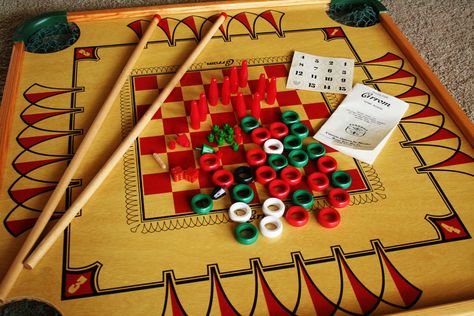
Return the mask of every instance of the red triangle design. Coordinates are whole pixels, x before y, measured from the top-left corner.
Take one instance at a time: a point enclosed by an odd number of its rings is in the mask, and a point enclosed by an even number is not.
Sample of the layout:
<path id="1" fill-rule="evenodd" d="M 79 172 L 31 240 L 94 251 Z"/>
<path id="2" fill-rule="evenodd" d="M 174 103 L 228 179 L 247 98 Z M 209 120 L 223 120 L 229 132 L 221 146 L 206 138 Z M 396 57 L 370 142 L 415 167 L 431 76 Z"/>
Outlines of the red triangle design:
<path id="1" fill-rule="evenodd" d="M 58 161 L 65 160 L 65 158 L 55 158 L 57 159 L 52 159 L 35 161 L 16 163 L 14 164 L 15 168 L 22 174 L 24 175 L 31 171 L 32 170 L 41 167 L 50 163 L 56 162 Z"/>
<path id="2" fill-rule="evenodd" d="M 71 110 L 66 110 L 68 111 L 57 111 L 44 113 L 30 114 L 25 114 L 21 115 L 21 117 L 27 124 L 32 125 L 44 119 L 71 112 Z"/>
<path id="3" fill-rule="evenodd" d="M 189 27 L 192 31 L 197 39 L 199 39 L 199 35 L 198 32 L 194 18 L 194 16 L 189 16 L 183 20 L 183 23 Z"/>
<path id="4" fill-rule="evenodd" d="M 169 292 L 171 296 L 172 310 L 174 316 L 185 316 L 186 314 L 184 310 L 182 308 L 178 298 L 174 287 L 173 284 L 170 279 L 172 278 L 170 276 L 168 280 Z"/>
<path id="5" fill-rule="evenodd" d="M 64 134 L 51 134 L 49 135 L 35 136 L 18 138 L 18 142 L 23 148 L 28 149 L 35 145 L 45 141 L 66 135 Z"/>
<path id="6" fill-rule="evenodd" d="M 13 220 L 9 220 L 4 223 L 6 224 L 7 228 L 15 237 L 20 235 L 34 226 L 37 220 L 37 218 L 27 218 L 29 219 Z M 50 218 L 53 220 L 57 219 L 62 216 L 60 215 L 54 215 Z"/>
<path id="7" fill-rule="evenodd" d="M 392 53 L 388 53 L 383 56 L 379 58 L 372 60 L 363 62 L 366 63 L 374 63 L 385 62 L 389 61 L 402 60 L 402 58 Z"/>
<path id="8" fill-rule="evenodd" d="M 158 24 L 159 27 L 164 31 L 166 36 L 167 36 L 169 42 L 171 42 L 171 34 L 170 32 L 168 18 L 164 18 L 166 19 L 161 19 Z"/>
<path id="9" fill-rule="evenodd" d="M 430 166 L 429 169 L 449 166 L 463 164 L 467 163 L 471 163 L 474 161 L 473 158 L 462 152 L 458 152 L 455 154 L 446 161 L 433 166 Z"/>
<path id="10" fill-rule="evenodd" d="M 273 15 L 273 12 L 270 10 L 269 10 L 262 13 L 261 16 L 273 26 L 278 33 L 278 34 L 282 34 L 281 30 Z"/>
<path id="11" fill-rule="evenodd" d="M 234 18 L 236 19 L 244 25 L 247 29 L 251 35 L 253 35 L 252 28 L 247 17 L 246 13 L 244 12 L 237 14 Z"/>
<path id="12" fill-rule="evenodd" d="M 290 313 L 277 299 L 272 292 L 262 274 L 262 273 L 259 268 L 256 267 L 261 285 L 263 290 L 264 295 L 268 310 L 270 315 L 290 315 Z"/>
<path id="13" fill-rule="evenodd" d="M 142 21 L 140 20 L 136 20 L 136 21 L 130 23 L 128 26 L 130 28 L 134 31 L 138 38 L 141 38 L 143 34 L 142 27 Z"/>
<path id="14" fill-rule="evenodd" d="M 33 103 L 37 103 L 37 102 L 50 97 L 53 96 L 64 93 L 69 92 L 68 90 L 59 90 L 57 91 L 44 92 L 34 93 L 29 93 L 25 94 L 25 97 L 28 102 Z"/>
<path id="15" fill-rule="evenodd" d="M 452 132 L 448 130 L 444 129 L 440 129 L 432 135 L 429 136 L 423 139 L 414 142 L 419 143 L 428 142 L 440 140 L 456 138 L 457 136 Z"/>
<path id="16" fill-rule="evenodd" d="M 404 118 L 404 120 L 411 119 L 415 119 L 420 118 L 437 116 L 441 115 L 438 111 L 430 107 L 424 107 L 420 112 L 416 113 L 411 116 Z"/>
<path id="17" fill-rule="evenodd" d="M 411 89 L 406 92 L 402 94 L 397 96 L 399 98 L 406 98 L 420 96 L 424 96 L 428 94 L 426 92 L 415 87 L 412 87 Z"/>
<path id="18" fill-rule="evenodd" d="M 221 284 L 217 277 L 216 273 L 214 271 L 213 276 L 214 274 L 213 280 L 214 286 L 215 286 L 218 298 L 221 315 L 239 315 L 235 310 L 228 300 L 225 294 Z"/>
<path id="19" fill-rule="evenodd" d="M 16 202 L 20 204 L 32 198 L 45 192 L 53 190 L 55 187 L 54 185 L 52 186 L 41 187 L 35 188 L 25 189 L 15 190 L 11 190 L 10 193 L 12 197 L 15 201 Z"/>
<path id="20" fill-rule="evenodd" d="M 414 77 L 414 75 L 404 70 L 400 69 L 398 71 L 393 74 L 388 76 L 384 78 L 378 79 L 376 80 L 390 80 L 397 79 L 401 78 Z"/>

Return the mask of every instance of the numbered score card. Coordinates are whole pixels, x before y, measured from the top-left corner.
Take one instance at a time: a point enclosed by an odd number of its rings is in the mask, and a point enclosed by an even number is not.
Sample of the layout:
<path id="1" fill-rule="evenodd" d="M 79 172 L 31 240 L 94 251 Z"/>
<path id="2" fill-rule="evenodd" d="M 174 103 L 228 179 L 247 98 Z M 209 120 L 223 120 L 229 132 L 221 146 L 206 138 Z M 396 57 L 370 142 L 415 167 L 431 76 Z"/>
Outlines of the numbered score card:
<path id="1" fill-rule="evenodd" d="M 317 56 L 295 51 L 294 53 L 286 87 L 288 89 L 297 89 L 324 92 L 346 94 L 350 92 L 352 88 L 354 65 L 354 60 L 352 59 Z"/>

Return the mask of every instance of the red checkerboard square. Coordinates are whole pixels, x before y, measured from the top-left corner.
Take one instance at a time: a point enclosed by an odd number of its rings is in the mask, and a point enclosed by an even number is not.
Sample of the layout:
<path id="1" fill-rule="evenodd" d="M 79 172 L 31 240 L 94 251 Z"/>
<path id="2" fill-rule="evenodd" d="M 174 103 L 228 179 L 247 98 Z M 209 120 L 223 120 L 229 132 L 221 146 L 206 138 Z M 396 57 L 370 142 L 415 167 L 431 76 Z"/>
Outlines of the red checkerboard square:
<path id="1" fill-rule="evenodd" d="M 264 66 L 264 68 L 268 78 L 274 77 L 278 78 L 279 77 L 288 77 L 288 72 L 287 67 L 283 64 L 278 64 L 274 65 L 270 65 Z"/>
<path id="2" fill-rule="evenodd" d="M 356 169 L 352 169 L 350 170 L 344 170 L 351 176 L 352 180 L 352 183 L 350 187 L 347 189 L 350 191 L 354 191 L 363 190 L 367 189 L 367 186 L 361 176 L 359 171 Z"/>
<path id="3" fill-rule="evenodd" d="M 239 146 L 239 147 L 238 151 L 233 151 L 231 147 L 232 146 L 224 146 L 219 148 L 223 155 L 222 158 L 222 164 L 224 165 L 228 165 L 244 163 L 246 162 L 246 158 L 245 151 L 243 147 L 244 146 Z"/>
<path id="4" fill-rule="evenodd" d="M 164 102 L 166 103 L 171 102 L 176 102 L 183 101 L 183 95 L 180 87 L 175 87 L 171 92 Z"/>
<path id="5" fill-rule="evenodd" d="M 158 86 L 157 77 L 154 75 L 151 76 L 135 77 L 134 78 L 135 91 L 150 90 L 154 90 L 158 89 Z"/>
<path id="6" fill-rule="evenodd" d="M 260 117 L 262 124 L 270 124 L 274 122 L 279 121 L 281 117 L 281 109 L 278 107 L 274 107 L 270 108 L 262 108 L 260 113 L 261 117 Z"/>
<path id="7" fill-rule="evenodd" d="M 193 196 L 200 193 L 200 190 L 187 190 L 185 191 L 173 192 L 173 200 L 175 211 L 177 214 L 182 213 L 188 213 L 193 212 L 191 208 L 190 202 Z"/>
<path id="8" fill-rule="evenodd" d="M 201 170 L 201 171 L 199 174 L 199 187 L 202 188 L 211 188 L 215 187 L 214 183 L 212 181 L 212 173 L 210 172 L 205 172 Z"/>
<path id="9" fill-rule="evenodd" d="M 151 106 L 150 104 L 147 104 L 143 105 L 138 105 L 136 109 L 136 116 L 137 120 L 139 120 Z M 161 108 L 156 112 L 152 118 L 153 120 L 162 118 L 162 115 Z"/>
<path id="10" fill-rule="evenodd" d="M 166 143 L 165 138 L 162 134 L 161 136 L 142 137 L 139 139 L 140 153 L 142 155 L 144 155 L 156 153 L 162 153 L 166 152 Z"/>
<path id="11" fill-rule="evenodd" d="M 218 125 L 221 127 L 226 123 L 232 126 L 236 125 L 237 123 L 236 117 L 233 111 L 228 112 L 216 113 L 211 114 L 211 118 L 213 126 L 214 125 Z"/>
<path id="12" fill-rule="evenodd" d="M 309 119 L 316 119 L 329 118 L 330 114 L 329 110 L 324 102 L 319 102 L 321 103 L 303 104 L 303 106 L 307 115 Z"/>
<path id="13" fill-rule="evenodd" d="M 301 102 L 299 97 L 297 91 L 293 90 L 289 91 L 285 91 L 277 92 L 276 98 L 280 106 L 298 105 L 302 103 Z"/>
<path id="14" fill-rule="evenodd" d="M 195 161 L 194 154 L 192 149 L 188 150 L 180 151 L 168 152 L 167 155 L 170 169 L 175 166 L 179 166 L 184 170 L 190 167 L 196 167 Z"/>
<path id="15" fill-rule="evenodd" d="M 185 133 L 189 132 L 189 128 L 188 124 L 187 117 L 176 117 L 172 118 L 164 118 L 163 121 L 163 125 L 165 134 L 170 135 L 172 134 Z"/>
<path id="16" fill-rule="evenodd" d="M 254 94 L 256 91 L 257 93 L 258 83 L 259 80 L 258 79 L 256 80 L 248 80 L 248 86 L 252 94 Z M 260 96 L 262 100 L 264 97 L 264 96 Z"/>
<path id="17" fill-rule="evenodd" d="M 165 173 L 147 174 L 143 175 L 143 186 L 144 194 L 147 195 L 163 193 L 170 192 L 172 191 L 171 185 L 171 181 L 170 177 L 168 173 L 164 172 Z"/>
<path id="18" fill-rule="evenodd" d="M 207 136 L 212 132 L 210 131 L 201 131 L 199 132 L 191 132 L 190 134 L 191 146 L 194 148 L 202 147 L 203 144 L 206 144 L 212 147 L 213 146 L 215 146 L 215 143 L 209 143 L 207 140 Z"/>
<path id="19" fill-rule="evenodd" d="M 195 72 L 186 72 L 183 76 L 180 81 L 180 85 L 183 86 L 201 85 L 203 83 L 202 81 L 201 72 L 197 71 Z"/>

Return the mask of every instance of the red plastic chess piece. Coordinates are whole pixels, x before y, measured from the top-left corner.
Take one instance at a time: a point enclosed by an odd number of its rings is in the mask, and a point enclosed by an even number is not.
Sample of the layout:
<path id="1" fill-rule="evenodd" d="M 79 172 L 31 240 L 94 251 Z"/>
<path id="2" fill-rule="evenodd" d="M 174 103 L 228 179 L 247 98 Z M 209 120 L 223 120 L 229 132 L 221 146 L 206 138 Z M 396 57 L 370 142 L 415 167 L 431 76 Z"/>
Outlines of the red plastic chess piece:
<path id="1" fill-rule="evenodd" d="M 271 105 L 274 104 L 276 97 L 276 78 L 271 76 L 269 84 L 267 87 L 267 93 L 266 102 Z"/>
<path id="2" fill-rule="evenodd" d="M 260 103 L 260 95 L 257 91 L 254 95 L 252 100 L 251 111 L 252 116 L 256 118 L 257 120 L 260 119 L 261 104 Z"/>
<path id="3" fill-rule="evenodd" d="M 257 92 L 261 95 L 259 96 L 263 99 L 265 96 L 266 82 L 266 78 L 264 73 L 260 74 L 258 83 L 257 88 Z"/>
<path id="4" fill-rule="evenodd" d="M 234 140 L 237 144 L 241 145 L 243 142 L 243 136 L 241 134 L 238 134 L 234 135 Z"/>
<path id="5" fill-rule="evenodd" d="M 199 177 L 199 170 L 193 167 L 190 167 L 184 171 L 184 179 L 188 181 L 189 182 L 194 183 Z"/>
<path id="6" fill-rule="evenodd" d="M 200 121 L 202 122 L 206 121 L 207 114 L 208 108 L 206 107 L 208 107 L 206 95 L 203 91 L 200 95 L 199 103 L 199 107 Z"/>
<path id="7" fill-rule="evenodd" d="M 198 103 L 194 100 L 192 100 L 191 105 L 191 114 L 190 112 L 191 128 L 195 130 L 196 130 L 200 128 L 200 114 L 198 106 Z"/>
<path id="8" fill-rule="evenodd" d="M 176 147 L 176 142 L 175 140 L 171 140 L 170 142 L 169 140 L 168 147 L 170 150 L 174 150 Z"/>
<path id="9" fill-rule="evenodd" d="M 237 95 L 236 108 L 237 115 L 239 119 L 240 119 L 246 116 L 246 106 L 243 94 L 241 93 L 243 92 L 239 92 Z"/>
<path id="10" fill-rule="evenodd" d="M 209 88 L 209 104 L 212 106 L 216 106 L 218 103 L 219 96 L 218 95 L 218 89 L 217 80 L 216 78 L 212 78 L 211 81 Z"/>
<path id="11" fill-rule="evenodd" d="M 180 145 L 184 147 L 190 147 L 190 142 L 186 134 L 183 133 L 183 134 L 178 135 L 176 139 L 176 142 Z"/>
<path id="12" fill-rule="evenodd" d="M 239 74 L 239 85 L 242 89 L 243 88 L 247 86 L 248 76 L 248 65 L 247 60 L 243 60 L 241 66 Z"/>
<path id="13" fill-rule="evenodd" d="M 233 127 L 234 133 L 234 135 L 241 135 L 241 131 L 242 131 L 240 127 L 241 126 L 236 125 Z"/>
<path id="14" fill-rule="evenodd" d="M 231 89 L 230 88 L 230 80 L 228 76 L 225 76 L 223 80 L 223 83 L 221 93 L 221 101 L 223 105 L 228 105 L 230 102 Z"/>
<path id="15" fill-rule="evenodd" d="M 230 89 L 231 93 L 237 93 L 238 89 L 239 82 L 238 81 L 238 73 L 237 68 L 236 66 L 232 66 L 230 72 Z"/>
<path id="16" fill-rule="evenodd" d="M 179 182 L 177 181 L 183 180 L 184 176 L 184 172 L 182 168 L 183 167 L 177 166 L 172 168 L 171 168 L 170 172 L 173 180 L 175 182 Z"/>

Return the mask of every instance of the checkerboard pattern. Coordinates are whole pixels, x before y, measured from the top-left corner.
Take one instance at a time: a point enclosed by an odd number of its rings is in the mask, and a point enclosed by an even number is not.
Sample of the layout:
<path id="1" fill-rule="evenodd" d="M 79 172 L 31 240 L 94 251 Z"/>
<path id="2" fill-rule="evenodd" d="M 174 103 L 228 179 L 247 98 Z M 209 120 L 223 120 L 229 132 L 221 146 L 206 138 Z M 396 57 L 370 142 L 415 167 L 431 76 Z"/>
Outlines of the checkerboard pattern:
<path id="1" fill-rule="evenodd" d="M 207 120 L 202 122 L 200 130 L 191 130 L 190 125 L 190 105 L 192 100 L 198 100 L 201 92 L 208 91 L 211 78 L 215 77 L 221 83 L 224 76 L 229 74 L 229 69 L 187 72 L 149 124 L 138 140 L 139 185 L 147 219 L 159 218 L 192 212 L 189 201 L 197 193 L 210 193 L 214 187 L 211 178 L 211 174 L 200 170 L 198 182 L 192 183 L 185 181 L 173 182 L 168 171 L 160 169 L 150 154 L 157 153 L 169 167 L 180 166 L 184 169 L 191 167 L 199 168 L 200 151 L 193 149 L 207 144 L 217 149 L 216 143 L 207 143 L 207 136 L 215 123 L 221 126 L 226 123 L 232 126 L 237 125 L 238 121 L 233 109 L 236 103 L 236 96 L 232 95 L 230 105 L 209 106 Z M 265 126 L 280 119 L 281 113 L 288 110 L 296 111 L 300 116 L 302 123 L 308 126 L 311 136 L 331 114 L 321 94 L 307 91 L 285 90 L 288 67 L 285 63 L 270 65 L 249 67 L 248 87 L 238 90 L 244 93 L 249 112 L 252 93 L 256 92 L 259 75 L 263 72 L 268 79 L 273 76 L 277 78 L 277 95 L 275 104 L 270 105 L 262 100 L 261 115 L 261 123 Z M 139 119 L 149 107 L 160 91 L 170 79 L 171 75 L 144 75 L 133 77 L 133 95 L 135 107 L 135 118 Z M 250 137 L 244 134 L 244 144 L 240 146 L 238 151 L 234 151 L 227 144 L 218 148 L 223 154 L 222 162 L 223 168 L 232 171 L 239 166 L 246 165 L 245 151 L 258 146 L 252 143 Z M 327 152 L 335 157 L 342 169 L 348 171 L 354 179 L 350 191 L 367 190 L 367 186 L 353 160 L 341 155 L 331 148 L 327 148 Z M 181 133 L 185 133 L 191 141 L 191 149 L 178 146 L 172 150 L 167 147 L 167 143 Z M 259 204 L 269 197 L 267 189 L 258 183 L 252 183 L 256 198 L 250 204 Z M 214 202 L 214 210 L 227 209 L 233 203 L 229 193 L 224 197 Z M 315 163 L 311 162 L 301 170 L 306 174 L 316 171 Z M 305 182 L 292 189 L 309 189 Z"/>

